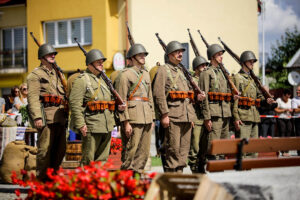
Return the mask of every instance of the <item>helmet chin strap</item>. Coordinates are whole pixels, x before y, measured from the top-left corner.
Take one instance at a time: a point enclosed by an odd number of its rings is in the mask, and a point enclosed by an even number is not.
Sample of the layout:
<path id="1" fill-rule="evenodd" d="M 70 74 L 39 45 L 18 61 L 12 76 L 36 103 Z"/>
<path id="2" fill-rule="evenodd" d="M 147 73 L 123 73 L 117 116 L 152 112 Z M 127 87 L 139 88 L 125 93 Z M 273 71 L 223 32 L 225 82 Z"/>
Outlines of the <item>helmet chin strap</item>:
<path id="1" fill-rule="evenodd" d="M 134 55 L 132 58 L 138 63 L 142 66 L 144 65 L 136 59 Z"/>

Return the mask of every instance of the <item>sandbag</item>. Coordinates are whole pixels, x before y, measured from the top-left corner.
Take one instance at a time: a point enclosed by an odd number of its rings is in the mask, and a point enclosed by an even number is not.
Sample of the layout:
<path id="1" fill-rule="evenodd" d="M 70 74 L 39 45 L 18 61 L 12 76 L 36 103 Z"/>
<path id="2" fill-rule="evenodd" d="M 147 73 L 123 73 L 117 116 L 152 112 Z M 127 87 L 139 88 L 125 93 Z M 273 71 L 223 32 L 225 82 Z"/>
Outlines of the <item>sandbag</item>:
<path id="1" fill-rule="evenodd" d="M 27 170 L 33 170 L 36 168 L 35 159 L 36 159 L 34 154 L 32 154 L 37 152 L 36 147 L 32 147 L 25 144 L 25 141 L 12 141 L 14 142 L 10 142 L 5 148 L 4 151 L 0 168 L 0 176 L 3 182 L 12 183 L 11 177 L 12 171 L 15 171 L 18 179 L 22 179 L 23 178 L 20 172 L 22 170 L 20 169 L 25 169 L 25 165 Z"/>
<path id="2" fill-rule="evenodd" d="M 6 114 L 0 114 L 0 127 L 15 127 L 17 126 L 17 122 L 13 119 L 9 117 L 6 116 Z"/>

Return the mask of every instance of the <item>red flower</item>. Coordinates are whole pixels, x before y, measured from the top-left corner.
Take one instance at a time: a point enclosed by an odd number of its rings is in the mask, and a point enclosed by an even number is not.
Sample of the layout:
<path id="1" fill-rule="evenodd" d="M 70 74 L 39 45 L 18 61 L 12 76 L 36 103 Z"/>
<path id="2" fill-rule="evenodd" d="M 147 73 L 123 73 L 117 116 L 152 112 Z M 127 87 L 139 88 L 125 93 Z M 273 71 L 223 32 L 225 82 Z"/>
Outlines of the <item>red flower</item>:
<path id="1" fill-rule="evenodd" d="M 19 197 L 20 197 L 20 191 L 21 190 L 17 189 L 15 191 L 16 196 Z"/>

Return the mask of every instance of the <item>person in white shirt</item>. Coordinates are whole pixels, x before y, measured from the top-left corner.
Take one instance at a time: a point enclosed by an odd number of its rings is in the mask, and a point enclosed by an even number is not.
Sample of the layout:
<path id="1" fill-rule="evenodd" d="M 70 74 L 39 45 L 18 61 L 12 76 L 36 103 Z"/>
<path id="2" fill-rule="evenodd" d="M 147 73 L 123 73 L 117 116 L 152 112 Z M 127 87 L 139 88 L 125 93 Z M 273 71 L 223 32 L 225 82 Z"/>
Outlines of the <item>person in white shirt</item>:
<path id="1" fill-rule="evenodd" d="M 290 97 L 291 97 L 291 91 L 287 89 L 284 89 L 283 94 L 283 95 L 275 101 L 278 103 L 278 107 L 274 109 L 276 110 L 275 111 L 279 116 L 277 121 L 278 123 L 278 129 L 279 137 L 290 137 L 292 132 L 292 126 L 291 115 L 293 111 Z M 288 153 L 286 152 L 282 155 L 287 156 L 288 156 Z"/>
<path id="2" fill-rule="evenodd" d="M 18 125 L 21 125 L 22 119 L 22 117 L 18 114 L 20 114 L 19 110 L 20 110 L 22 106 L 26 106 L 28 104 L 27 99 L 28 92 L 27 89 L 27 83 L 22 83 L 19 88 L 19 95 L 14 98 L 14 102 L 12 110 L 12 113 L 17 115 L 15 119 L 16 120 Z"/>
<path id="3" fill-rule="evenodd" d="M 292 99 L 292 108 L 294 112 L 294 116 L 296 117 L 294 121 L 295 129 L 295 133 L 298 138 L 300 135 L 300 85 L 298 85 L 296 91 L 297 95 L 296 97 Z M 300 151 L 297 151 L 298 155 L 299 157 L 300 155 Z"/>

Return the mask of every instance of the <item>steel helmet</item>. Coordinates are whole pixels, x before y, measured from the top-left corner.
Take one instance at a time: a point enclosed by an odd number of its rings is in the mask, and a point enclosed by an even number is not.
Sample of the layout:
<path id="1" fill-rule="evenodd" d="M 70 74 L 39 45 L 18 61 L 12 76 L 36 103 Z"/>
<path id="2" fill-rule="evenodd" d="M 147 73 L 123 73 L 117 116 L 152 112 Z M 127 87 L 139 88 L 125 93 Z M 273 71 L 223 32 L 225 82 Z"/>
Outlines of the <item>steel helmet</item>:
<path id="1" fill-rule="evenodd" d="M 86 55 L 86 64 L 87 66 L 93 62 L 97 60 L 103 60 L 103 63 L 106 59 L 101 51 L 97 49 L 93 49 L 89 51 Z"/>
<path id="2" fill-rule="evenodd" d="M 215 54 L 219 52 L 223 52 L 224 54 L 225 50 L 219 45 L 218 44 L 214 44 L 210 45 L 207 49 L 207 57 L 210 61 L 211 59 Z"/>
<path id="3" fill-rule="evenodd" d="M 184 51 L 186 50 L 182 45 L 180 42 L 176 41 L 172 41 L 169 43 L 168 44 L 166 48 L 166 54 L 168 55 L 173 52 L 178 50 L 182 50 Z"/>
<path id="4" fill-rule="evenodd" d="M 196 56 L 198 57 L 194 58 L 192 65 L 193 65 L 193 70 L 195 71 L 197 67 L 203 64 L 209 65 L 207 64 L 209 64 L 205 58 L 201 56 Z"/>
<path id="5" fill-rule="evenodd" d="M 56 56 L 57 52 L 53 46 L 47 43 L 44 43 L 46 44 L 41 45 L 38 50 L 38 59 L 40 59 L 49 54 L 54 53 Z"/>
<path id="6" fill-rule="evenodd" d="M 133 44 L 135 45 L 131 46 L 127 53 L 126 58 L 128 59 L 138 54 L 143 53 L 144 53 L 147 57 L 148 53 L 142 44 Z"/>
<path id="7" fill-rule="evenodd" d="M 240 62 L 243 63 L 245 63 L 247 61 L 254 60 L 255 63 L 257 60 L 254 53 L 251 51 L 245 51 L 241 54 L 240 58 Z"/>

